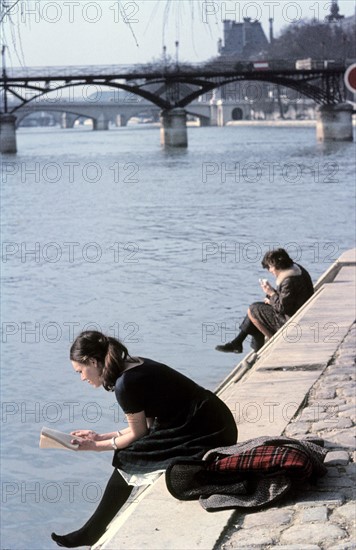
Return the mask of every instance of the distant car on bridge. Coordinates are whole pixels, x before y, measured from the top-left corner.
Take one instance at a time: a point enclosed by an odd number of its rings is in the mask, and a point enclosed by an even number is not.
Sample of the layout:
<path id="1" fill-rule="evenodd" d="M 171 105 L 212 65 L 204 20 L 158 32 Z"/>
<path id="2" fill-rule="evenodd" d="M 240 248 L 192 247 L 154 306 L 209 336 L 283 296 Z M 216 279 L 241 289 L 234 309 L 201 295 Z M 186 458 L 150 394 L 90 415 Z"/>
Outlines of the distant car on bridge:
<path id="1" fill-rule="evenodd" d="M 307 59 L 302 59 L 296 60 L 295 67 L 298 70 L 311 70 L 316 69 L 339 68 L 345 65 L 345 62 L 339 59 L 329 59 L 321 60 L 309 58 L 305 58 Z"/>
<path id="2" fill-rule="evenodd" d="M 235 66 L 236 70 L 261 71 L 270 70 L 268 71 L 283 70 L 295 70 L 294 60 L 284 60 L 272 59 L 270 60 L 257 60 L 246 62 L 237 62 Z"/>

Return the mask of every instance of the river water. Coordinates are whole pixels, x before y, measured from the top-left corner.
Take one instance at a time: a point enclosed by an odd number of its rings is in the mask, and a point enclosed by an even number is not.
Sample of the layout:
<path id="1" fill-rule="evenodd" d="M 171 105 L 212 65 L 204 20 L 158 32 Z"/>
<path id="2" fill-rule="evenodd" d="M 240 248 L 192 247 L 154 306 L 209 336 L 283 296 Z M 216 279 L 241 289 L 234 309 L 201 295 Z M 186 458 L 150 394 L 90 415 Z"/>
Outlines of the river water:
<path id="1" fill-rule="evenodd" d="M 354 246 L 354 144 L 317 144 L 313 127 L 259 127 L 189 128 L 189 150 L 168 152 L 160 149 L 158 128 L 147 126 L 134 126 L 96 133 L 82 127 L 70 130 L 55 128 L 18 130 L 18 156 L 3 157 L 2 198 L 2 412 L 2 549 L 38 550 L 57 547 L 48 536 L 52 530 L 63 533 L 81 526 L 95 507 L 111 470 L 111 453 L 84 454 L 38 449 L 39 431 L 45 425 L 66 431 L 79 427 L 109 432 L 125 422 L 112 394 L 82 383 L 73 372 L 67 356 L 74 334 L 92 326 L 121 338 L 131 351 L 169 364 L 212 390 L 231 371 L 238 357 L 217 353 L 214 346 L 232 338 L 249 302 L 262 298 L 257 279 L 267 275 L 261 268 L 262 255 L 272 246 L 283 246 L 310 271 L 314 282 L 343 251 Z"/>

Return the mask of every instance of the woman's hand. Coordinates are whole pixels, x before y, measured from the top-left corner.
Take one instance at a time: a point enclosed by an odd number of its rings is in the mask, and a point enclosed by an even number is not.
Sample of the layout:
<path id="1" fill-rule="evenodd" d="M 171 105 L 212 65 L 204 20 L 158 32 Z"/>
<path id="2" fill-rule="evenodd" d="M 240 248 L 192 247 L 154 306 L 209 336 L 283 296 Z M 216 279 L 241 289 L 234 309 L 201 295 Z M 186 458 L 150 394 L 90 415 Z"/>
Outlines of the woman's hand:
<path id="1" fill-rule="evenodd" d="M 274 293 L 275 291 L 268 281 L 265 282 L 261 284 L 261 286 L 262 290 L 266 293 L 264 294 L 270 295 Z"/>
<path id="2" fill-rule="evenodd" d="M 97 445 L 97 444 L 94 440 L 88 439 L 82 439 L 78 437 L 79 438 L 72 438 L 71 443 L 79 445 L 77 449 L 77 451 L 97 451 L 101 450 Z"/>
<path id="3" fill-rule="evenodd" d="M 93 441 L 99 441 L 100 439 L 100 435 L 93 431 L 89 430 L 76 430 L 72 432 L 71 431 L 71 435 L 78 437 L 82 439 Z"/>

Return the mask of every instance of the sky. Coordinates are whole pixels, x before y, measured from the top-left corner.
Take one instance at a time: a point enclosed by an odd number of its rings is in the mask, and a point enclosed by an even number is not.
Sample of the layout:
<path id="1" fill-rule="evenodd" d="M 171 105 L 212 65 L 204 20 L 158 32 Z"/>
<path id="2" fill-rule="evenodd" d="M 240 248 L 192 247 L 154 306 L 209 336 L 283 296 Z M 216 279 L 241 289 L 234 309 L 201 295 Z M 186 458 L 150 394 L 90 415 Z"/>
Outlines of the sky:
<path id="1" fill-rule="evenodd" d="M 11 19 L 6 15 L 3 22 L 3 42 L 7 45 L 7 66 L 24 66 L 113 65 L 149 62 L 161 56 L 164 44 L 167 49 L 167 54 L 176 57 L 176 41 L 179 41 L 178 56 L 181 61 L 199 62 L 217 55 L 217 41 L 223 36 L 222 21 L 226 18 L 240 23 L 245 16 L 260 21 L 268 38 L 269 35 L 269 17 L 274 17 L 274 33 L 276 37 L 285 25 L 305 18 L 323 20 L 330 10 L 331 2 L 326 0 L 241 0 L 237 1 L 181 0 L 39 0 L 18 0 L 12 11 Z M 355 14 L 355 0 L 339 0 L 340 13 L 349 16 Z M 13 4 L 15 0 L 5 0 Z"/>

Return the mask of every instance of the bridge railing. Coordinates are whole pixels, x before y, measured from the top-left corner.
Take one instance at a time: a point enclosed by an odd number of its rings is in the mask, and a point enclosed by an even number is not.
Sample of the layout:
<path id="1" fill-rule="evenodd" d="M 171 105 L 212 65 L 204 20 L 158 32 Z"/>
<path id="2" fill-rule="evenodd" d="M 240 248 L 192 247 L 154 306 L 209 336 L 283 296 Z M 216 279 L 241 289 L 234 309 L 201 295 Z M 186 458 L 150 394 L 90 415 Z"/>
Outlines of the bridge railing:
<path id="1" fill-rule="evenodd" d="M 30 77 L 32 78 L 38 76 L 45 77 L 68 76 L 66 77 L 94 74 L 98 76 L 102 75 L 104 76 L 112 74 L 126 74 L 132 71 L 133 67 L 128 65 L 116 65 L 94 66 L 89 65 L 87 66 L 70 66 L 66 66 L 36 67 L 9 67 L 6 71 L 8 77 L 13 78 L 19 77 L 20 78 Z"/>
<path id="2" fill-rule="evenodd" d="M 177 64 L 173 62 L 167 63 L 163 61 L 149 63 L 130 65 L 125 64 L 115 65 L 60 66 L 34 67 L 9 67 L 6 71 L 8 78 L 19 79 L 40 77 L 42 79 L 47 78 L 56 78 L 60 77 L 69 78 L 87 78 L 89 75 L 94 77 L 119 76 L 125 77 L 125 76 L 157 74 L 182 72 L 183 73 L 198 72 L 203 71 L 216 73 L 230 71 L 244 72 L 289 70 L 294 72 L 297 69 L 295 60 L 291 59 L 286 60 L 268 59 L 261 61 L 240 60 L 232 57 L 228 58 L 215 58 L 199 63 L 194 63 L 184 62 Z M 330 61 L 322 61 L 323 67 L 315 61 L 310 64 L 309 70 L 312 71 L 317 69 L 326 71 L 345 67 L 350 64 L 349 60 L 336 60 Z"/>

